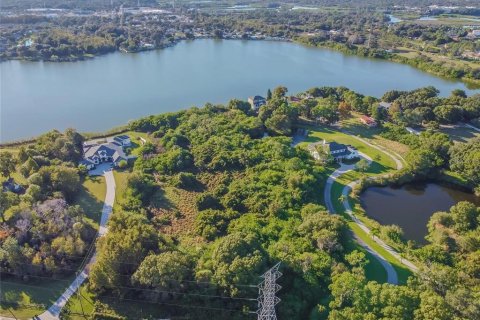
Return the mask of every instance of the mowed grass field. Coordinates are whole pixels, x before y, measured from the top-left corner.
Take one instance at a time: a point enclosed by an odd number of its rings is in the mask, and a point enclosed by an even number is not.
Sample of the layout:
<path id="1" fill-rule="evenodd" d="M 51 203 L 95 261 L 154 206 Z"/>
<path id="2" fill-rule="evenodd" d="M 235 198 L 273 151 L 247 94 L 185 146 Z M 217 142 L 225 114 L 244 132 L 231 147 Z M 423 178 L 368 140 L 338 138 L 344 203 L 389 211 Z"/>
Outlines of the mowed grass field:
<path id="1" fill-rule="evenodd" d="M 383 138 L 380 134 L 382 129 L 378 127 L 370 128 L 367 127 L 359 121 L 360 114 L 356 113 L 352 113 L 352 115 L 350 118 L 340 121 L 340 128 L 344 131 L 362 138 L 372 143 L 383 147 L 394 153 L 398 154 L 402 157 L 405 157 L 411 149 L 407 145 L 394 141 Z"/>

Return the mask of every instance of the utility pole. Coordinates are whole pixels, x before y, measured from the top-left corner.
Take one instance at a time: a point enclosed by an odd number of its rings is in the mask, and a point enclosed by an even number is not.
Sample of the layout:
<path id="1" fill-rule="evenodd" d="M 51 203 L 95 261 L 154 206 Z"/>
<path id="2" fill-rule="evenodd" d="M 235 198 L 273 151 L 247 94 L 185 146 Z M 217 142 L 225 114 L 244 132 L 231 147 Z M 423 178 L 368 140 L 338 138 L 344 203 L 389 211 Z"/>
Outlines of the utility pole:
<path id="1" fill-rule="evenodd" d="M 277 320 L 275 309 L 275 305 L 279 303 L 280 299 L 274 295 L 281 289 L 280 285 L 276 284 L 276 280 L 283 275 L 278 270 L 281 262 L 279 262 L 260 277 L 264 279 L 258 286 L 259 290 L 258 306 L 259 308 L 257 312 L 258 317 L 256 318 L 259 320 Z"/>

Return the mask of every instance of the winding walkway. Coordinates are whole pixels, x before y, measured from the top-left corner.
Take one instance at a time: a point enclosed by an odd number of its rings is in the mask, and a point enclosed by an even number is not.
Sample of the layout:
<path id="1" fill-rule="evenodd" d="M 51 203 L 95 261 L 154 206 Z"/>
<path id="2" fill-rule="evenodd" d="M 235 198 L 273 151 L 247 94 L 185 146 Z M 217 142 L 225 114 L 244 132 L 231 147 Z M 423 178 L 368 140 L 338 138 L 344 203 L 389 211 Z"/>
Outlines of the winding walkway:
<path id="1" fill-rule="evenodd" d="M 336 213 L 331 197 L 332 187 L 335 181 L 342 175 L 355 169 L 355 164 L 349 165 L 342 163 L 340 167 L 336 170 L 328 177 L 324 190 L 324 197 L 326 206 L 328 211 L 333 214 Z M 387 272 L 387 282 L 393 284 L 398 284 L 398 275 L 391 263 L 386 260 L 382 255 L 362 240 L 354 233 L 355 240 L 378 260 Z M 354 181 L 343 188 L 342 193 L 344 199 L 342 203 L 346 213 L 351 217 L 353 222 L 357 224 L 366 234 L 371 234 L 371 230 L 361 221 L 354 215 L 353 211 L 348 199 L 349 193 L 358 182 L 359 181 Z M 377 150 L 378 150 L 387 155 L 395 162 L 397 170 L 403 169 L 403 158 L 399 155 L 389 151 L 382 147 L 373 144 L 362 138 L 353 135 L 347 132 L 342 132 Z M 380 239 L 374 236 L 373 240 L 401 263 L 408 267 L 411 271 L 415 272 L 419 269 L 414 264 L 404 258 L 395 250 Z M 363 153 L 359 152 L 359 155 L 370 163 L 372 160 L 369 156 Z"/>
<path id="2" fill-rule="evenodd" d="M 50 308 L 39 316 L 37 317 L 42 320 L 55 320 L 60 319 L 59 316 L 62 309 L 79 288 L 88 277 L 89 272 L 91 265 L 96 261 L 96 251 L 92 257 L 82 270 L 65 291 Z M 112 169 L 103 165 L 97 175 L 104 175 L 106 182 L 106 194 L 99 226 L 98 237 L 105 235 L 108 230 L 106 225 L 112 212 L 115 198 L 115 190 L 116 186 Z"/>

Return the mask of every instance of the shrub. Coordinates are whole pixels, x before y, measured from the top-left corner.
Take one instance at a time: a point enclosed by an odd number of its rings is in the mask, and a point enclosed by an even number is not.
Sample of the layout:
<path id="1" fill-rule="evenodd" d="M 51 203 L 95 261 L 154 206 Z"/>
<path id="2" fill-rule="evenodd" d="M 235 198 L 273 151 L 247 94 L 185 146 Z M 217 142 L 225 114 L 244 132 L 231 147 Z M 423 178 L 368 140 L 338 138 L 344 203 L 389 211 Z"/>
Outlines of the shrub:
<path id="1" fill-rule="evenodd" d="M 128 162 L 125 160 L 121 160 L 118 164 L 118 168 L 123 169 L 127 167 L 128 166 Z"/>
<path id="2" fill-rule="evenodd" d="M 216 209 L 221 209 L 222 207 L 219 201 L 216 197 L 209 193 L 204 193 L 197 197 L 196 204 L 197 210 Z"/>
<path id="3" fill-rule="evenodd" d="M 196 187 L 198 183 L 198 181 L 193 173 L 189 173 L 182 172 L 172 178 L 171 183 L 172 181 L 172 185 L 178 188 L 187 189 L 192 189 Z"/>

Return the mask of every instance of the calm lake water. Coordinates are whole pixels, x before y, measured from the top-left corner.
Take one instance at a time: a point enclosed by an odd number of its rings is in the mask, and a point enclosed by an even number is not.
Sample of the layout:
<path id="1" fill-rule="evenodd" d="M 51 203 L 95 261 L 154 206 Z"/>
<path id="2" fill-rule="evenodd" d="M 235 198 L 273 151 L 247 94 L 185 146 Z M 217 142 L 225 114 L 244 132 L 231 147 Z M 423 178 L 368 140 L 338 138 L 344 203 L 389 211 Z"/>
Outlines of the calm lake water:
<path id="1" fill-rule="evenodd" d="M 445 186 L 432 183 L 417 185 L 406 185 L 400 188 L 384 187 L 372 187 L 365 190 L 361 196 L 361 203 L 367 214 L 369 216 L 384 225 L 389 225 L 394 224 L 400 226 L 403 230 L 406 239 L 415 241 L 421 244 L 426 242 L 424 238 L 427 233 L 427 224 L 432 214 L 438 211 L 448 211 L 450 207 L 461 201 L 470 201 L 480 207 L 480 198 L 476 197 L 472 194 L 464 192 Z"/>
<path id="2" fill-rule="evenodd" d="M 444 95 L 457 88 L 466 89 L 464 84 L 439 78 L 405 65 L 344 55 L 330 50 L 307 47 L 292 43 L 259 41 L 221 40 L 196 40 L 182 42 L 171 48 L 135 54 L 115 53 L 89 60 L 70 63 L 31 62 L 11 61 L 0 63 L 1 81 L 1 106 L 0 141 L 7 141 L 34 136 L 54 128 L 62 130 L 68 127 L 74 127 L 81 131 L 103 131 L 142 116 L 180 110 L 195 105 L 200 106 L 207 102 L 222 103 L 234 97 L 243 99 L 256 94 L 264 95 L 268 89 L 280 85 L 286 85 L 292 94 L 316 86 L 344 86 L 368 95 L 381 96 L 386 90 L 397 89 L 405 90 L 431 85 L 440 89 Z"/>

